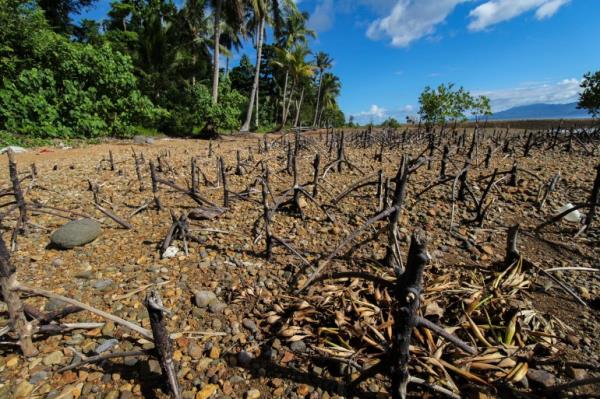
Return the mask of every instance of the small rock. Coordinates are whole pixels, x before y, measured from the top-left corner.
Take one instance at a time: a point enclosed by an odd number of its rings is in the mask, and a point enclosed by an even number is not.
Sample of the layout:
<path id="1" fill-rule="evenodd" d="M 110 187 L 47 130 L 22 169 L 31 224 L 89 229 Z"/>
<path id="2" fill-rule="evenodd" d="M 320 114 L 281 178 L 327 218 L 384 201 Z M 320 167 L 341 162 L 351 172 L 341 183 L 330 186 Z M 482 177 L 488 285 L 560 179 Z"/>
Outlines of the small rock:
<path id="1" fill-rule="evenodd" d="M 194 342 L 191 342 L 188 347 L 188 354 L 194 359 L 198 359 L 202 357 L 202 355 L 203 351 L 201 347 Z"/>
<path id="2" fill-rule="evenodd" d="M 29 383 L 33 384 L 34 385 L 38 384 L 41 381 L 45 380 L 48 376 L 48 372 L 44 371 L 40 371 L 32 375 L 29 381 Z"/>
<path id="3" fill-rule="evenodd" d="M 257 328 L 256 324 L 250 319 L 245 318 L 242 322 L 242 325 L 253 333 L 257 332 L 258 329 Z"/>
<path id="4" fill-rule="evenodd" d="M 93 287 L 98 290 L 102 291 L 107 289 L 108 288 L 112 285 L 113 285 L 113 281 L 109 279 L 106 279 L 102 280 L 98 280 L 93 283 Z"/>
<path id="5" fill-rule="evenodd" d="M 494 251 L 492 247 L 488 245 L 485 245 L 481 247 L 482 251 L 488 255 L 491 256 L 494 254 Z"/>
<path id="6" fill-rule="evenodd" d="M 202 390 L 197 393 L 195 399 L 206 399 L 213 395 L 217 390 L 218 386 L 214 384 L 206 384 L 202 389 Z"/>
<path id="7" fill-rule="evenodd" d="M 579 286 L 578 288 L 581 298 L 586 301 L 590 301 L 592 299 L 591 295 L 589 291 L 586 287 L 582 286 Z"/>
<path id="8" fill-rule="evenodd" d="M 260 391 L 256 389 L 252 389 L 248 391 L 247 390 L 245 397 L 246 395 L 246 399 L 256 399 L 260 398 Z"/>
<path id="9" fill-rule="evenodd" d="M 227 305 L 221 302 L 214 302 L 216 303 L 211 303 L 209 306 L 209 310 L 211 313 L 218 314 L 222 313 L 227 306 Z"/>
<path id="10" fill-rule="evenodd" d="M 9 368 L 13 368 L 17 366 L 19 362 L 19 357 L 17 356 L 13 356 L 9 358 L 8 359 L 5 364 L 6 367 Z"/>
<path id="11" fill-rule="evenodd" d="M 122 391 L 119 397 L 119 399 L 133 399 L 134 397 L 133 393 L 129 391 Z"/>
<path id="12" fill-rule="evenodd" d="M 63 259 L 57 258 L 52 261 L 52 266 L 57 267 L 61 267 L 64 263 Z"/>
<path id="13" fill-rule="evenodd" d="M 220 355 L 220 350 L 217 346 L 213 346 L 210 351 L 209 356 L 212 359 L 218 359 Z"/>
<path id="14" fill-rule="evenodd" d="M 556 385 L 556 380 L 554 375 L 548 372 L 543 370 L 533 369 L 529 369 L 527 373 L 527 377 L 529 381 L 547 388 Z"/>
<path id="15" fill-rule="evenodd" d="M 20 383 L 14 388 L 13 395 L 14 398 L 29 398 L 31 393 L 32 393 L 34 386 L 28 382 L 27 381 L 23 381 Z"/>
<path id="16" fill-rule="evenodd" d="M 203 290 L 199 290 L 201 291 L 196 291 L 194 294 L 194 298 L 195 304 L 196 306 L 204 308 L 209 306 L 210 304 L 215 303 L 218 301 L 216 295 L 211 291 Z"/>
<path id="17" fill-rule="evenodd" d="M 580 343 L 581 339 L 574 335 L 570 334 L 566 336 L 566 338 L 567 342 L 576 347 L 578 347 Z"/>
<path id="18" fill-rule="evenodd" d="M 108 321 L 104 326 L 101 331 L 104 336 L 112 336 L 114 331 L 115 331 L 115 326 L 114 322 L 110 321 Z"/>
<path id="19" fill-rule="evenodd" d="M 110 390 L 104 397 L 104 399 L 118 399 L 119 397 L 119 391 L 115 390 Z"/>
<path id="20" fill-rule="evenodd" d="M 588 374 L 586 370 L 577 368 L 569 367 L 567 367 L 567 371 L 566 369 L 568 375 L 576 380 L 582 380 L 588 377 Z"/>
<path id="21" fill-rule="evenodd" d="M 102 230 L 100 225 L 97 221 L 90 219 L 80 219 L 71 221 L 62 226 L 52 234 L 51 239 L 52 244 L 62 249 L 69 249 L 86 244 L 96 239 L 101 234 Z"/>
<path id="22" fill-rule="evenodd" d="M 161 257 L 166 259 L 175 257 L 179 253 L 179 249 L 177 247 L 173 246 L 169 246 L 163 253 Z"/>
<path id="23" fill-rule="evenodd" d="M 297 341 L 293 342 L 290 346 L 290 349 L 294 352 L 300 353 L 304 353 L 306 350 L 306 345 L 303 341 L 299 340 L 301 341 Z"/>
<path id="24" fill-rule="evenodd" d="M 49 366 L 56 364 L 59 364 L 62 360 L 64 356 L 62 352 L 59 351 L 55 351 L 44 357 L 42 361 L 44 365 Z"/>
<path id="25" fill-rule="evenodd" d="M 84 270 L 76 273 L 75 276 L 76 278 L 88 280 L 92 278 L 93 276 L 93 274 L 91 270 Z"/>
<path id="26" fill-rule="evenodd" d="M 243 350 L 238 353 L 237 358 L 237 362 L 240 366 L 245 367 L 249 367 L 251 363 L 254 359 L 254 356 L 250 353 L 246 351 Z"/>

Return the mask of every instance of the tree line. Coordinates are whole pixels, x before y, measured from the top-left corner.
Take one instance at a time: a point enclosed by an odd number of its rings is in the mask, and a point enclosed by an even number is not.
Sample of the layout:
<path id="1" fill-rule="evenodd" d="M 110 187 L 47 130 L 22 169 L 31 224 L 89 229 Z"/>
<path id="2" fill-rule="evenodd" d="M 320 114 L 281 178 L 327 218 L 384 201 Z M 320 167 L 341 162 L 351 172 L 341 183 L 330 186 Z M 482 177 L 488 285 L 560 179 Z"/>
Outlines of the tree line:
<path id="1" fill-rule="evenodd" d="M 300 12 L 293 0 L 187 0 L 177 4 L 172 0 L 114 0 L 105 19 L 73 21 L 73 16 L 93 4 L 95 0 L 0 0 L 0 140 L 9 141 L 17 137 L 35 139 L 115 136 L 125 137 L 140 133 L 161 132 L 172 135 L 200 135 L 209 136 L 228 131 L 266 131 L 298 126 L 342 126 L 346 120 L 336 101 L 341 91 L 341 80 L 331 72 L 333 61 L 328 54 L 311 52 L 308 42 L 317 35 L 307 27 L 308 14 Z M 237 66 L 230 68 L 231 60 L 248 47 L 252 54 L 243 54 Z"/>

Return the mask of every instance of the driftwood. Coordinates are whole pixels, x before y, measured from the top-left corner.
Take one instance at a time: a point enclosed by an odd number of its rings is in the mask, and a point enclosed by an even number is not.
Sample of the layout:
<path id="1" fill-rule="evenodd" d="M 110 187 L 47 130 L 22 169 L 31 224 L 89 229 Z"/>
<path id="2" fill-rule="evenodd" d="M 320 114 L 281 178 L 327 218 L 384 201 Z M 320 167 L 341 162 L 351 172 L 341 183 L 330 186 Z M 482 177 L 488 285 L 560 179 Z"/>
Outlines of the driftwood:
<path id="1" fill-rule="evenodd" d="M 0 284 L 3 297 L 8 309 L 9 317 L 10 327 L 17 335 L 19 339 L 19 345 L 24 356 L 29 357 L 35 356 L 38 352 L 32 342 L 33 326 L 26 319 L 22 302 L 19 296 L 14 290 L 16 283 L 16 270 L 10 260 L 10 256 L 1 235 L 0 237 Z"/>

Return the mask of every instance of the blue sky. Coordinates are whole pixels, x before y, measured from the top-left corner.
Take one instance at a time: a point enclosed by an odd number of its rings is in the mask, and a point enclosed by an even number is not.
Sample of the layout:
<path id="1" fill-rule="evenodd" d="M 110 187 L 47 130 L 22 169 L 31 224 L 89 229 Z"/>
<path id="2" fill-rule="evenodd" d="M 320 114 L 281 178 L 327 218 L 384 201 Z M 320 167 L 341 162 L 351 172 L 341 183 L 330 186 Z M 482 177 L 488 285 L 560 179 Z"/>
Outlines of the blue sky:
<path id="1" fill-rule="evenodd" d="M 333 72 L 339 76 L 343 84 L 340 105 L 347 116 L 353 115 L 360 121 L 379 121 L 389 116 L 400 118 L 418 111 L 418 96 L 425 86 L 452 82 L 476 94 L 485 94 L 491 98 L 495 112 L 515 106 L 541 102 L 560 103 L 575 101 L 579 90 L 579 81 L 585 72 L 600 69 L 600 0 L 296 0 L 299 8 L 312 14 L 309 24 L 319 35 L 311 45 L 312 50 L 328 52 L 335 60 Z M 109 0 L 99 0 L 95 8 L 88 11 L 84 17 L 99 19 L 104 17 L 109 7 Z"/>

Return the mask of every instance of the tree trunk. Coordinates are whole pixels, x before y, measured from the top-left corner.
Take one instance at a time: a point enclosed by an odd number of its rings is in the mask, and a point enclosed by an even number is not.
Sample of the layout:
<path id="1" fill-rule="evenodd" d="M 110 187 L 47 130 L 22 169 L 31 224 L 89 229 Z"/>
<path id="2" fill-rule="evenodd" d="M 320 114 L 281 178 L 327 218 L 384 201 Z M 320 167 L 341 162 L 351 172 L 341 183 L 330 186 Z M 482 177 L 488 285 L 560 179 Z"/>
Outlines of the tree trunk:
<path id="1" fill-rule="evenodd" d="M 285 110 L 287 95 L 287 90 L 289 78 L 289 71 L 286 70 L 285 80 L 284 85 L 283 99 L 282 104 L 282 127 L 285 123 L 285 119 L 284 121 L 285 115 Z"/>
<path id="2" fill-rule="evenodd" d="M 255 118 L 255 125 L 258 129 L 259 123 L 259 97 L 260 81 L 260 77 L 259 80 L 259 85 L 257 86 L 256 93 L 256 97 L 255 102 L 256 100 L 255 110 L 255 114 L 254 112 Z"/>
<path id="3" fill-rule="evenodd" d="M 218 100 L 219 72 L 220 40 L 220 26 L 221 12 L 222 0 L 217 0 L 214 12 L 214 36 L 213 71 L 212 94 L 212 103 L 216 104 Z"/>
<path id="4" fill-rule="evenodd" d="M 296 115 L 295 118 L 294 127 L 298 127 L 298 123 L 300 114 L 301 107 L 303 102 L 304 92 L 304 87 L 301 92 L 299 103 L 297 105 Z"/>
<path id="5" fill-rule="evenodd" d="M 285 106 L 284 114 L 283 118 L 283 122 L 282 126 L 285 126 L 285 122 L 286 123 L 289 116 L 290 108 L 292 103 L 295 87 L 296 89 L 296 80 L 294 80 L 292 86 L 290 90 L 289 97 L 286 105 Z"/>
<path id="6" fill-rule="evenodd" d="M 316 127 L 317 123 L 318 116 L 319 112 L 320 99 L 322 84 L 322 77 L 323 75 L 322 71 L 321 71 L 319 79 L 319 84 L 318 89 L 317 100 L 315 110 L 314 120 L 313 123 L 313 127 Z"/>
<path id="7" fill-rule="evenodd" d="M 263 17 L 260 22 L 259 27 L 258 39 L 257 44 L 257 55 L 256 60 L 255 75 L 250 97 L 249 99 L 249 103 L 245 120 L 240 130 L 242 132 L 249 132 L 253 109 L 260 78 L 260 66 L 262 55 L 262 49 L 264 32 L 265 18 Z"/>

